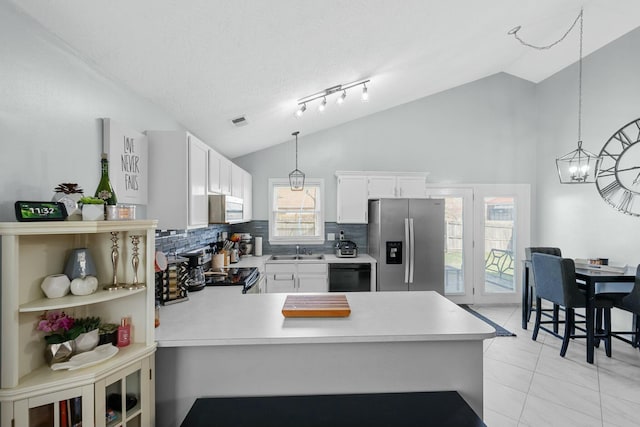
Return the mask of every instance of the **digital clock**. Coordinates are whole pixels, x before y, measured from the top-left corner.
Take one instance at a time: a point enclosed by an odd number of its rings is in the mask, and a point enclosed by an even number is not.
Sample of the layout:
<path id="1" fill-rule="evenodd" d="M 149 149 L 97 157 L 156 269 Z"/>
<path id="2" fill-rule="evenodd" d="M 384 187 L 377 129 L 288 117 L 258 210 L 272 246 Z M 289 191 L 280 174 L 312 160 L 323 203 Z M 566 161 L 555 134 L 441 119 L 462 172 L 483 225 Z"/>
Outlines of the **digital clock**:
<path id="1" fill-rule="evenodd" d="M 22 222 L 37 221 L 62 221 L 66 219 L 68 215 L 64 203 L 61 202 L 17 201 L 15 204 L 15 211 L 17 220 Z"/>

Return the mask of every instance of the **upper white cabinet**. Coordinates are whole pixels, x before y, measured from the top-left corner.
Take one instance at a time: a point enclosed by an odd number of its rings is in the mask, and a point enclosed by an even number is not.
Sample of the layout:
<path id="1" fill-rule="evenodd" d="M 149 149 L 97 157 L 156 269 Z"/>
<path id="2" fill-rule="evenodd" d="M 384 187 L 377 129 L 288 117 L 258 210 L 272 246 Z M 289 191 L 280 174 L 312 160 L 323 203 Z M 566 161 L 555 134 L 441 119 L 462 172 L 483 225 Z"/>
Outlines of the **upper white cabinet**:
<path id="1" fill-rule="evenodd" d="M 360 176 L 346 175 L 344 176 L 339 176 L 337 180 L 337 223 L 367 223 L 368 219 L 368 206 L 367 191 L 368 180 L 366 176 Z"/>
<path id="2" fill-rule="evenodd" d="M 383 198 L 426 198 L 426 179 L 427 173 L 398 172 L 337 171 L 337 213 L 336 218 L 338 223 L 368 223 L 368 200 Z"/>
<path id="3" fill-rule="evenodd" d="M 208 192 L 209 178 L 208 173 L 209 147 L 189 132 L 179 131 L 146 131 L 149 139 L 149 192 L 147 214 L 149 218 L 158 219 L 158 229 L 190 229 L 208 226 Z"/>
<path id="4" fill-rule="evenodd" d="M 220 157 L 220 194 L 230 195 L 232 190 L 231 185 L 231 180 L 232 162 L 228 159 L 224 157 Z"/>
<path id="5" fill-rule="evenodd" d="M 243 198 L 243 182 L 244 170 L 238 166 L 233 163 L 231 165 L 231 195 L 239 198 Z"/>
<path id="6" fill-rule="evenodd" d="M 243 176 L 242 180 L 243 184 L 243 221 L 247 222 L 252 220 L 252 177 L 250 173 L 243 170 Z"/>
<path id="7" fill-rule="evenodd" d="M 426 197 L 425 191 L 426 175 L 418 176 L 397 176 L 381 175 L 377 176 L 368 176 L 368 199 L 389 198 L 422 198 Z"/>
<path id="8" fill-rule="evenodd" d="M 211 194 L 221 194 L 221 164 L 222 156 L 213 149 L 208 149 L 208 192 Z"/>

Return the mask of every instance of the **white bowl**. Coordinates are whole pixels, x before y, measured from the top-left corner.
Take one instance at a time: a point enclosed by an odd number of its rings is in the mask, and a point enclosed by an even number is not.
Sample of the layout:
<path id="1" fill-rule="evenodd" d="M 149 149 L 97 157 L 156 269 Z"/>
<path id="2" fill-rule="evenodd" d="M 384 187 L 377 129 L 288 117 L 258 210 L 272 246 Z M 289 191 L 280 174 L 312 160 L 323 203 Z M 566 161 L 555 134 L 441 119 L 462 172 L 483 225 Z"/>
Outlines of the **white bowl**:
<path id="1" fill-rule="evenodd" d="M 41 288 L 45 294 L 49 298 L 59 298 L 64 296 L 68 294 L 70 290 L 70 281 L 68 277 L 64 274 L 54 274 L 46 277 L 41 284 Z"/>

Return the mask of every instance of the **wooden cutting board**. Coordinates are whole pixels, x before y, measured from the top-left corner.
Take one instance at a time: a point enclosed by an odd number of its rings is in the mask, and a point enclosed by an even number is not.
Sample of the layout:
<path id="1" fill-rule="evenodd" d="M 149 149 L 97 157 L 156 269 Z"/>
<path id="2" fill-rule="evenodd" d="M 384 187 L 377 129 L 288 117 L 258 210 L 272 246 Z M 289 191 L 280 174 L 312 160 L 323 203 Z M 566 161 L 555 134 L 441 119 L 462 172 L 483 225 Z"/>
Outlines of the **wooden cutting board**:
<path id="1" fill-rule="evenodd" d="M 282 311 L 284 317 L 346 317 L 350 315 L 351 310 L 345 295 L 326 294 L 328 295 L 287 295 Z"/>

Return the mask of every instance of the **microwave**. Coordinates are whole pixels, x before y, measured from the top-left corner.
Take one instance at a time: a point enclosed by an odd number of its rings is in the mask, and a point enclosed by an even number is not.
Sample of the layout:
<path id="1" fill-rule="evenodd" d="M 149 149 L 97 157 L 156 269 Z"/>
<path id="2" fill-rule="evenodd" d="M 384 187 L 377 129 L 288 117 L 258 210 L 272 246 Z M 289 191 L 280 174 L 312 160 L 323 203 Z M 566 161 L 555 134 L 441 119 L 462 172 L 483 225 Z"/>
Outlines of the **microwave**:
<path id="1" fill-rule="evenodd" d="M 209 195 L 209 224 L 225 224 L 243 222 L 243 199 L 226 195 Z"/>

